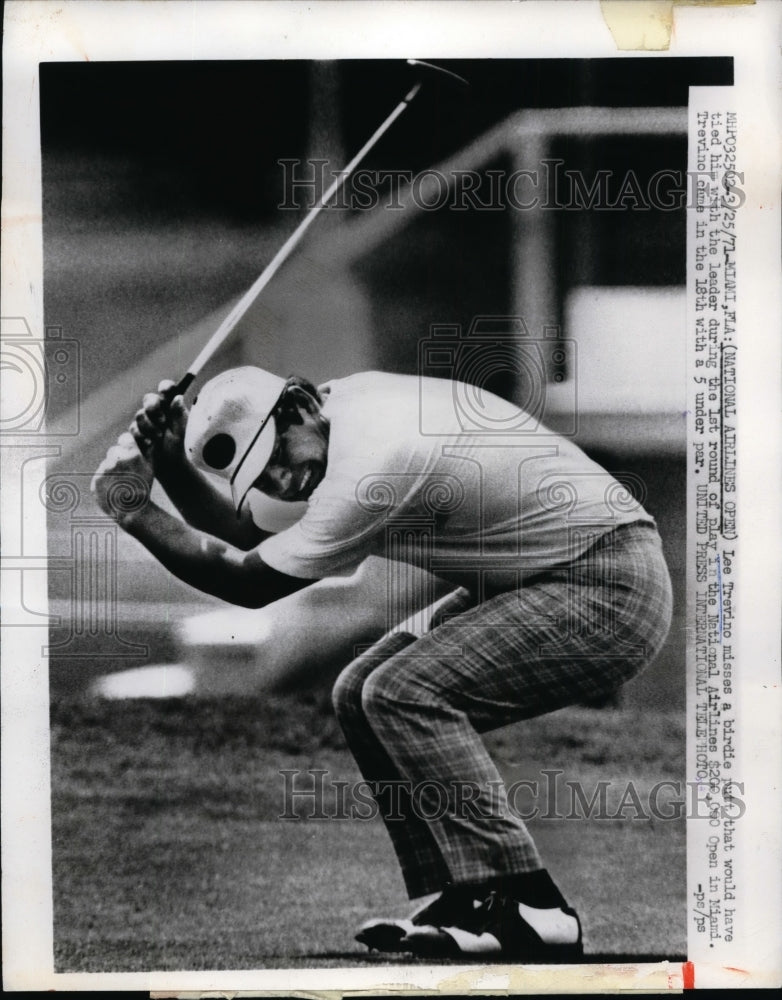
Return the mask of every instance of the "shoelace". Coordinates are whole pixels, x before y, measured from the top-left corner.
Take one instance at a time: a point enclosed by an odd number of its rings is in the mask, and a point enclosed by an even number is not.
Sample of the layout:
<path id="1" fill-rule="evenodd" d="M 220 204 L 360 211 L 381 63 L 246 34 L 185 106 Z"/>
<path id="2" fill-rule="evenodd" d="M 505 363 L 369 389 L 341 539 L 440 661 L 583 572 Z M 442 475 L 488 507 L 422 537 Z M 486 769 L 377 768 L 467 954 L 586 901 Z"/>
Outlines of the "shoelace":
<path id="1" fill-rule="evenodd" d="M 498 892 L 494 889 L 482 902 L 479 906 L 474 909 L 468 921 L 468 926 L 463 929 L 478 934 L 483 933 L 495 919 L 497 911 L 501 905 L 502 900 Z"/>

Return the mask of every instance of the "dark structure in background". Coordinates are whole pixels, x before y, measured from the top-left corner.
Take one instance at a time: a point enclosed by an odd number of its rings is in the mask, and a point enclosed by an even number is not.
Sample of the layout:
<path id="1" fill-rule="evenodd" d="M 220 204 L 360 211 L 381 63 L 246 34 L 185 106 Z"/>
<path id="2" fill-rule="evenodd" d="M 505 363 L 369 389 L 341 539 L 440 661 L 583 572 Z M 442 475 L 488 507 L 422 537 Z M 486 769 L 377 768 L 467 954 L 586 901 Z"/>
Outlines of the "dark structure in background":
<path id="1" fill-rule="evenodd" d="M 135 211 L 182 220 L 186 213 L 257 223 L 273 219 L 279 199 L 279 157 L 309 155 L 308 145 L 320 139 L 327 119 L 332 147 L 355 151 L 404 91 L 411 74 L 403 61 L 362 60 L 319 63 L 291 61 L 255 62 L 83 63 L 41 64 L 41 126 L 45 170 L 61 155 L 126 159 L 138 168 L 137 181 L 128 197 L 136 197 Z M 732 85 L 732 58 L 647 60 L 628 58 L 619 60 L 439 60 L 440 64 L 468 77 L 472 85 L 469 96 L 438 92 L 387 136 L 365 165 L 419 171 L 446 157 L 516 110 L 541 108 L 686 106 L 689 86 Z"/>
<path id="2" fill-rule="evenodd" d="M 151 358 L 157 377 L 178 376 L 190 349 L 189 332 L 251 283 L 300 216 L 277 207 L 286 200 L 280 159 L 325 158 L 335 170 L 358 148 L 404 92 L 410 76 L 403 62 L 363 61 L 320 63 L 288 62 L 44 64 L 41 68 L 46 323 L 81 343 L 80 409 L 83 431 L 63 459 L 66 472 L 92 470 L 111 437 L 126 427 L 147 378 L 138 359 Z M 518 280 L 517 234 L 531 220 L 506 207 L 497 211 L 453 211 L 447 207 L 418 213 L 385 235 L 382 208 L 376 224 L 357 208 L 325 212 L 312 239 L 244 323 L 244 333 L 219 363 L 247 362 L 300 371 L 320 380 L 368 366 L 415 373 L 419 346 L 435 323 L 468 327 L 478 315 L 526 314 L 523 283 Z M 459 61 L 444 63 L 473 83 L 469 97 L 427 92 L 362 165 L 369 171 L 417 173 L 454 156 L 522 110 L 589 108 L 686 108 L 689 87 L 732 84 L 732 59 Z M 555 253 L 537 262 L 556 298 L 557 314 L 546 321 L 564 325 L 567 296 L 582 287 L 684 286 L 685 207 L 669 210 L 619 211 L 551 209 L 545 220 Z M 684 703 L 684 429 L 673 429 L 648 440 L 633 439 L 618 411 L 613 434 L 584 425 L 581 442 L 607 469 L 637 476 L 647 489 L 646 507 L 658 518 L 674 580 L 678 612 L 667 648 L 649 679 L 640 678 L 637 698 Z M 659 169 L 686 171 L 686 137 L 666 134 L 554 137 L 545 155 L 588 177 L 603 169 L 620 179 L 632 170 L 643 189 Z M 118 593 L 129 609 L 161 601 L 186 604 L 195 597 L 119 538 Z M 154 660 L 171 654 L 168 636 L 137 610 L 127 612 L 126 633 L 146 643 Z M 90 659 L 70 660 L 67 614 L 60 632 L 54 628 L 53 685 L 73 667 L 90 672 Z M 52 512 L 52 546 L 67 547 L 72 527 L 62 513 Z M 51 574 L 54 602 L 72 602 L 73 576 Z M 480 169 L 511 170 L 513 156 L 503 147 Z M 516 386 L 492 386 L 511 395 Z"/>

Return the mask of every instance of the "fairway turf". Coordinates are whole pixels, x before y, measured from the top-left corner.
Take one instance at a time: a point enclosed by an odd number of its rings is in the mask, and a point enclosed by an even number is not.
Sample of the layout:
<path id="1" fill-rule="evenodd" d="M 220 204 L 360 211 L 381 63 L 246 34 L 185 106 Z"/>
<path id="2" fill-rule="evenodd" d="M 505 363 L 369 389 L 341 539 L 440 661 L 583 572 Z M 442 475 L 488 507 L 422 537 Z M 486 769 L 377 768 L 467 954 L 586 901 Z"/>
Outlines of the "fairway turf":
<path id="1" fill-rule="evenodd" d="M 248 699 L 56 703 L 52 718 L 53 849 L 55 904 L 55 964 L 59 972 L 342 967 L 370 963 L 411 964 L 409 956 L 372 956 L 352 938 L 358 925 L 373 915 L 403 915 L 408 904 L 382 821 L 283 819 L 283 768 L 328 769 L 331 779 L 356 780 L 359 776 L 322 697 L 298 702 L 284 698 L 261 704 Z M 624 819 L 531 820 L 530 826 L 545 862 L 583 918 L 586 959 L 679 958 L 685 951 L 685 836 L 683 820 L 637 820 L 631 808 Z M 540 777 L 543 769 L 562 770 L 561 780 L 580 781 L 589 795 L 600 779 L 615 782 L 614 803 L 631 777 L 643 796 L 657 780 L 682 780 L 684 739 L 680 718 L 657 713 L 572 708 L 491 734 L 486 740 L 507 781 Z M 334 801 L 327 799 L 323 811 L 333 813 Z M 305 799 L 298 812 L 312 810 Z"/>

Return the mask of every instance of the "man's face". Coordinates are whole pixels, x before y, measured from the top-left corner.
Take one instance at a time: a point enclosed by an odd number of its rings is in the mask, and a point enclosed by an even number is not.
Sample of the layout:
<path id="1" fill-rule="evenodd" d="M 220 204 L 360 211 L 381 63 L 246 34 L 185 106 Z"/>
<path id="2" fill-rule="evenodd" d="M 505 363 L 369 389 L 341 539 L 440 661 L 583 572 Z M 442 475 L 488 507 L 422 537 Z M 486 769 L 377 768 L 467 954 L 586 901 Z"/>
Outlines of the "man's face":
<path id="1" fill-rule="evenodd" d="M 319 414 L 299 407 L 300 422 L 290 422 L 280 417 L 275 417 L 276 433 L 275 448 L 265 469 L 253 485 L 268 496 L 285 501 L 296 501 L 307 500 L 322 480 L 326 472 L 328 443 L 328 425 Z"/>

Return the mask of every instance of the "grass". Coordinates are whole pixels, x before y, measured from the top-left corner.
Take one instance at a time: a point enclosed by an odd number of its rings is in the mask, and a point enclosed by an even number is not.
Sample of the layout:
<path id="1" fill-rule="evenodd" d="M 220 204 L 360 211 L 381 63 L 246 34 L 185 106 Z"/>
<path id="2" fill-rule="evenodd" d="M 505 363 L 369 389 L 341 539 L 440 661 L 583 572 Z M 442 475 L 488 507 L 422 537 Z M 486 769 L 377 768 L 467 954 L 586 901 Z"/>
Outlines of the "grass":
<path id="1" fill-rule="evenodd" d="M 52 707 L 53 854 L 55 899 L 55 961 L 58 971 L 124 971 L 330 967 L 353 966 L 379 961 L 352 940 L 356 926 L 373 914 L 404 914 L 407 900 L 382 822 L 283 820 L 283 768 L 322 768 L 347 781 L 359 777 L 322 692 L 297 701 L 287 698 L 109 702 L 60 699 Z M 626 820 L 534 820 L 529 824 L 545 860 L 583 918 L 586 950 L 593 960 L 646 956 L 675 958 L 685 952 L 684 821 L 632 820 L 632 810 Z M 634 781 L 642 792 L 657 781 L 682 777 L 684 737 L 681 717 L 632 711 L 572 708 L 491 734 L 486 740 L 506 779 L 539 777 L 543 768 L 563 770 L 562 780 L 580 780 L 588 791 L 598 780 Z"/>

